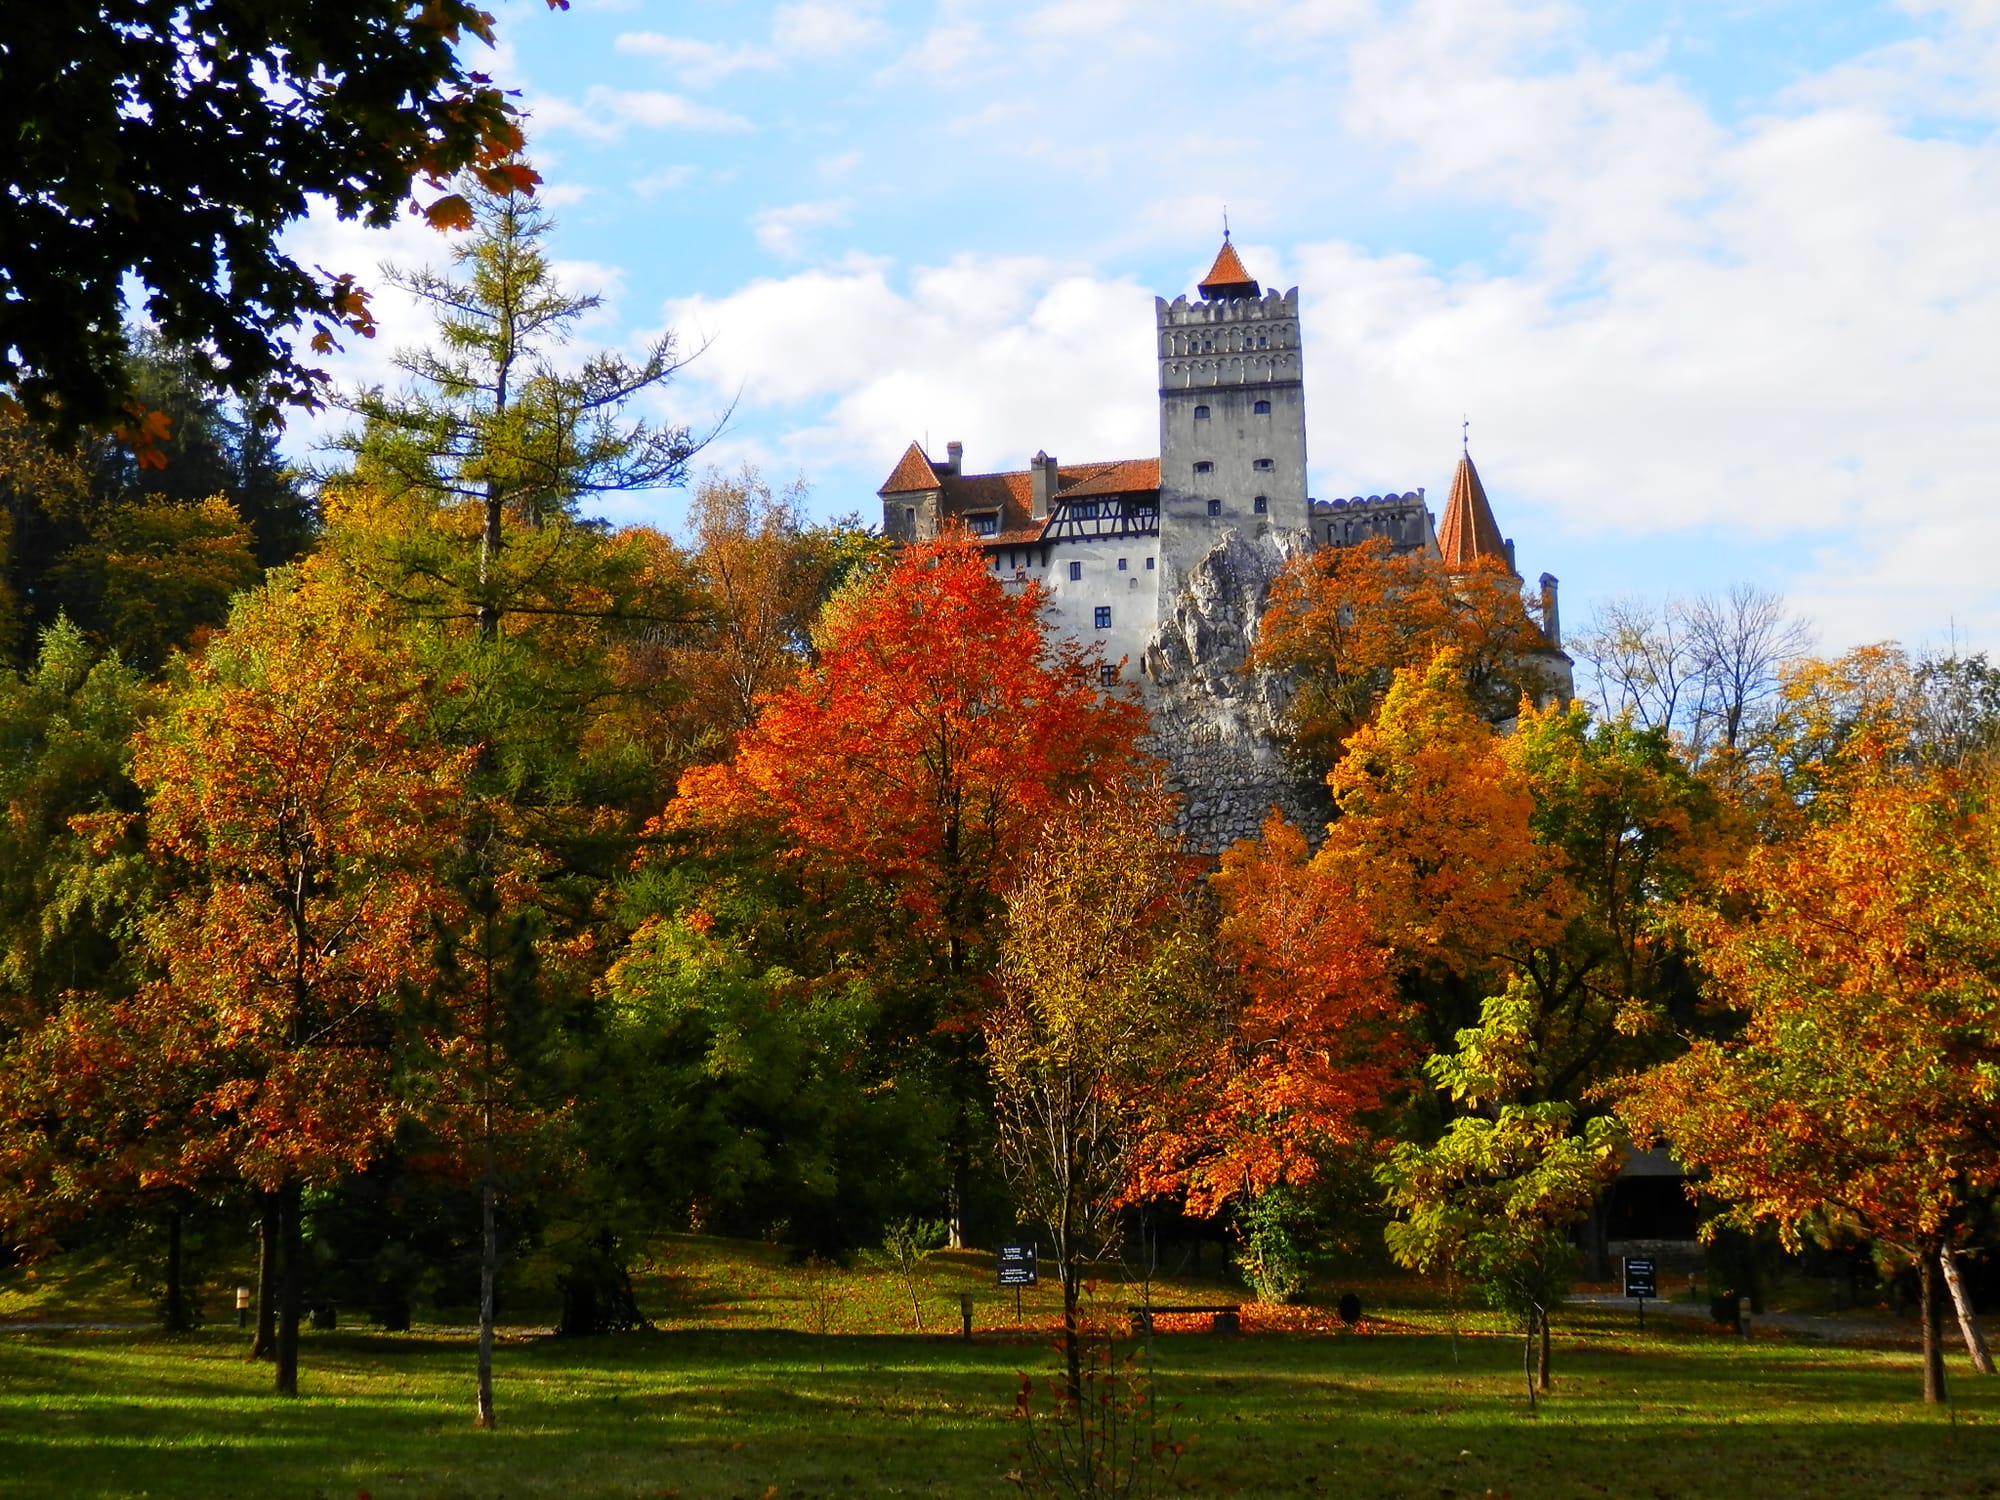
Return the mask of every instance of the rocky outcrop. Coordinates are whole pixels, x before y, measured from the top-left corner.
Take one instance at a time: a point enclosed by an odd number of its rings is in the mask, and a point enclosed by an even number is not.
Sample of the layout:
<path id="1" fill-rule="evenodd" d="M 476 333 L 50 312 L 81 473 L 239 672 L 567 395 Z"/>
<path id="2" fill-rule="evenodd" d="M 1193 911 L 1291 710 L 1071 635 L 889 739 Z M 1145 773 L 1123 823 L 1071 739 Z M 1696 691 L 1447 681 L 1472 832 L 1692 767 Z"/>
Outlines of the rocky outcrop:
<path id="1" fill-rule="evenodd" d="M 1182 797 L 1182 830 L 1191 847 L 1212 853 L 1256 833 L 1274 806 L 1316 841 L 1331 812 L 1320 779 L 1286 755 L 1280 729 L 1290 695 L 1282 677 L 1242 670 L 1267 604 L 1270 586 L 1286 562 L 1307 548 L 1306 538 L 1292 532 L 1228 533 L 1214 545 L 1187 574 L 1180 597 L 1167 609 L 1142 658 L 1142 673 L 1153 724 L 1152 749 L 1167 763 L 1169 783 Z"/>

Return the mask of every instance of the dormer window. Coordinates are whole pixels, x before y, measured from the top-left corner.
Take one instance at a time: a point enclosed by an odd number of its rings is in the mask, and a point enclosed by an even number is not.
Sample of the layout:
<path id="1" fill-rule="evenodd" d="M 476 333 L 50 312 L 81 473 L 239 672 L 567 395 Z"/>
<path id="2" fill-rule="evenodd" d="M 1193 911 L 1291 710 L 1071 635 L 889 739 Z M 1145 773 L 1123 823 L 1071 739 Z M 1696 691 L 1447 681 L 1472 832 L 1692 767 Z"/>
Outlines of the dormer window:
<path id="1" fill-rule="evenodd" d="M 1269 415 L 1271 411 L 1271 403 L 1267 400 L 1260 399 L 1254 403 L 1253 412 L 1258 415 Z"/>
<path id="2" fill-rule="evenodd" d="M 1212 474 L 1214 470 L 1214 463 L 1210 461 L 1198 461 L 1193 464 L 1193 472 L 1197 475 L 1203 475 Z"/>
<path id="3" fill-rule="evenodd" d="M 999 528 L 999 517 L 997 512 L 974 513 L 967 517 L 969 527 L 974 535 L 983 536 L 997 535 Z"/>
<path id="4" fill-rule="evenodd" d="M 1253 464 L 1253 468 L 1258 471 L 1273 471 L 1275 467 L 1274 461 L 1269 458 L 1257 458 Z"/>
<path id="5" fill-rule="evenodd" d="M 1194 407 L 1193 416 L 1195 420 L 1206 420 L 1210 418 L 1210 407 L 1205 404 L 1199 404 Z"/>

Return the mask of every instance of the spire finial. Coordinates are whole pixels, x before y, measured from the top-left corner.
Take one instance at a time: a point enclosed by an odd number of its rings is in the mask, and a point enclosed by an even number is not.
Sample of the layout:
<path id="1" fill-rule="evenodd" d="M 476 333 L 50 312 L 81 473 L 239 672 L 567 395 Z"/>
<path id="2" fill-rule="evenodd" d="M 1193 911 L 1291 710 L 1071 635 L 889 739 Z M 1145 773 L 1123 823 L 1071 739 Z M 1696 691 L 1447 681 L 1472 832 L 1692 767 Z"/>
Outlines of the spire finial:
<path id="1" fill-rule="evenodd" d="M 1222 212 L 1225 242 L 1230 238 L 1230 229 L 1228 219 L 1228 211 L 1225 203 Z"/>
<path id="2" fill-rule="evenodd" d="M 1462 455 L 1469 457 L 1469 417 L 1462 417 Z"/>

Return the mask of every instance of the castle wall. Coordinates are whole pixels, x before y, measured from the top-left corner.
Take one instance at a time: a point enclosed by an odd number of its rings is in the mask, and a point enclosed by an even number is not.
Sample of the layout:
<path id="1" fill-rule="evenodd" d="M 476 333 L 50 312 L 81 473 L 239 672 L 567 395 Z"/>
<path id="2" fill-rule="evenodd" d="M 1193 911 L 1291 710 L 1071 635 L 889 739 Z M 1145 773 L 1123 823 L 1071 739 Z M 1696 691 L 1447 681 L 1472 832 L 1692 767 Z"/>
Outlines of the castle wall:
<path id="1" fill-rule="evenodd" d="M 1121 681 L 1133 681 L 1158 619 L 1158 537 L 1149 533 L 1118 536 L 1085 537 L 993 551 L 1002 579 L 1038 582 L 1044 591 L 1043 617 L 1052 635 L 1099 648 L 1105 665 L 1122 666 Z M 1099 610 L 1108 611 L 1109 624 L 1099 624 Z"/>

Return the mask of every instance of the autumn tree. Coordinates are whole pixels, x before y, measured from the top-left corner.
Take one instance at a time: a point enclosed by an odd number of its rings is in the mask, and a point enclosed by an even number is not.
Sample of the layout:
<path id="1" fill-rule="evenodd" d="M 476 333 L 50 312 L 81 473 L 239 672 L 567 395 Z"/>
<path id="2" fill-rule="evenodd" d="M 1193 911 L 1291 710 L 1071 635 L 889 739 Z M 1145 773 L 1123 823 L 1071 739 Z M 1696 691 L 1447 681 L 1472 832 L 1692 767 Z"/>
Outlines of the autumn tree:
<path id="1" fill-rule="evenodd" d="M 1620 1109 L 1637 1134 L 1664 1136 L 1736 1223 L 1775 1222 L 1787 1243 L 1863 1232 L 1917 1264 L 1922 1284 L 1926 1401 L 1944 1400 L 1940 1305 L 1944 1293 L 1942 1259 L 1961 1233 L 1971 1199 L 2000 1179 L 2000 1146 L 1992 1129 L 2000 1064 L 2000 939 L 1992 894 L 2000 857 L 1990 777 L 1905 767 L 1887 751 L 1901 736 L 1849 727 L 1801 822 L 1752 852 L 1715 901 L 1690 908 L 1684 922 L 1711 1001 L 1741 1024 L 1733 1037 L 1695 1039 L 1686 1054 L 1633 1081 Z"/>
<path id="2" fill-rule="evenodd" d="M 1155 1169 L 1161 1186 L 1182 1194 L 1190 1211 L 1206 1215 L 1234 1205 L 1252 1264 L 1266 1266 L 1265 1218 L 1298 1193 L 1324 1181 L 1332 1167 L 1363 1162 L 1383 1124 L 1383 1112 L 1408 1086 L 1416 1055 L 1410 1006 L 1396 985 L 1390 950 L 1381 943 L 1352 884 L 1315 863 L 1304 835 L 1273 815 L 1258 838 L 1226 850 L 1209 886 L 1219 905 L 1219 939 L 1215 951 L 1217 1019 L 1210 1057 L 1190 1086 L 1175 1129 L 1163 1137 Z"/>
<path id="3" fill-rule="evenodd" d="M 1211 933 L 1192 862 L 1171 837 L 1172 801 L 1154 786 L 1114 783 L 1075 797 L 1044 828 L 1007 896 L 1007 926 L 998 969 L 1000 997 L 981 1020 L 1003 1161 L 1022 1212 L 1050 1232 L 1063 1298 L 1063 1333 L 1069 1400 L 1081 1400 L 1081 1352 L 1078 1305 L 1085 1263 L 1116 1245 L 1119 1210 L 1144 1195 L 1144 1165 L 1155 1138 L 1178 1125 L 1189 1077 L 1208 1059 L 1217 1012 L 1211 975 Z"/>
<path id="4" fill-rule="evenodd" d="M 120 1024 L 147 1042 L 139 1067 L 178 1071 L 194 1088 L 171 1161 L 153 1160 L 144 1170 L 193 1183 L 225 1169 L 265 1195 L 279 1260 L 277 1390 L 294 1395 L 303 1275 L 300 1214 L 304 1189 L 365 1168 L 413 1108 L 402 1088 L 409 1051 L 434 1048 L 438 1028 L 419 1025 L 433 930 L 455 904 L 440 867 L 454 837 L 463 758 L 436 747 L 425 731 L 421 685 L 408 655 L 375 629 L 374 607 L 335 566 L 314 564 L 241 602 L 224 637 L 189 672 L 165 714 L 141 736 L 133 775 L 148 796 L 148 836 L 156 856 L 182 872 L 178 887 L 147 928 L 160 973 L 122 1009 Z"/>
<path id="5" fill-rule="evenodd" d="M 467 36 L 492 44 L 491 17 L 465 0 L 442 0 L 417 12 L 390 0 L 365 0 L 341 8 L 255 7 L 196 0 L 165 10 L 133 0 L 8 7 L 0 38 L 13 86 L 0 99 L 0 136 L 9 142 L 9 190 L 0 203 L 0 374 L 36 414 L 84 424 L 117 420 L 130 392 L 125 304 L 128 277 L 141 283 L 146 316 L 170 339 L 198 352 L 203 376 L 255 401 L 312 403 L 321 377 L 293 353 L 292 333 L 309 322 L 322 348 L 338 330 L 373 331 L 353 278 L 304 265 L 282 247 L 281 232 L 321 198 L 339 218 L 382 228 L 418 199 L 420 178 L 436 186 L 464 168 L 491 184 L 532 185 L 535 177 L 512 159 L 522 140 L 507 94 L 459 55 Z M 428 205 L 446 223 L 464 206 L 453 194 Z"/>
<path id="6" fill-rule="evenodd" d="M 1070 794 L 1098 782 L 1120 783 L 1132 767 L 1144 721 L 1139 708 L 1101 690 L 1091 654 L 1045 634 L 1034 589 L 1016 592 L 994 576 L 976 546 L 963 537 L 905 550 L 888 570 L 859 579 L 829 605 L 818 630 L 819 662 L 791 686 L 769 697 L 729 763 L 689 771 L 662 828 L 707 847 L 761 845 L 779 868 L 806 883 L 818 912 L 849 923 L 829 939 L 837 949 L 869 955 L 906 975 L 905 1032 L 947 1050 L 960 1098 L 968 1101 L 978 1074 L 968 1045 L 982 1000 L 977 981 L 990 959 L 1006 893 L 1042 825 L 1060 815 Z M 962 1174 L 968 1119 L 956 1131 L 953 1192 Z"/>
<path id="7" fill-rule="evenodd" d="M 1453 651 L 1466 689 L 1490 718 L 1509 719 L 1524 691 L 1536 688 L 1531 658 L 1548 646 L 1518 580 L 1496 559 L 1481 558 L 1458 572 L 1420 551 L 1398 554 L 1386 538 L 1373 538 L 1359 546 L 1316 548 L 1290 563 L 1275 584 L 1248 666 L 1289 673 L 1296 692 L 1289 711 L 1289 730 L 1300 748 L 1326 765 L 1338 759 L 1340 743 L 1371 716 L 1398 668 L 1422 666 L 1447 648 Z"/>

